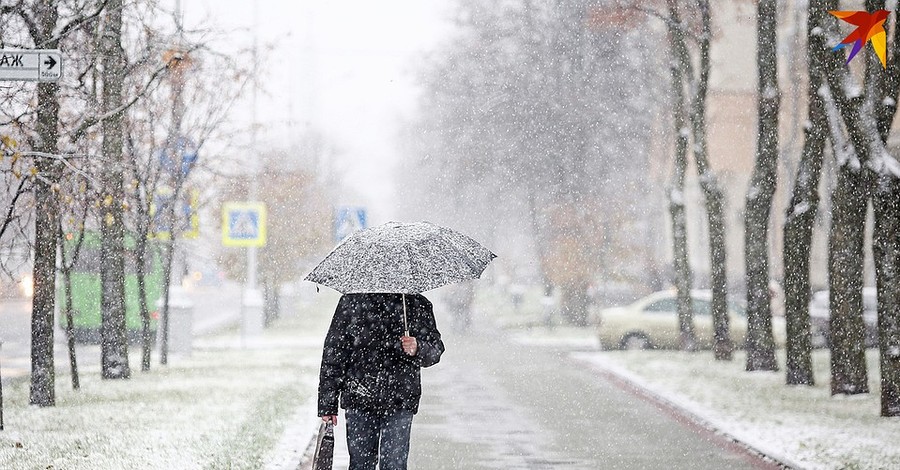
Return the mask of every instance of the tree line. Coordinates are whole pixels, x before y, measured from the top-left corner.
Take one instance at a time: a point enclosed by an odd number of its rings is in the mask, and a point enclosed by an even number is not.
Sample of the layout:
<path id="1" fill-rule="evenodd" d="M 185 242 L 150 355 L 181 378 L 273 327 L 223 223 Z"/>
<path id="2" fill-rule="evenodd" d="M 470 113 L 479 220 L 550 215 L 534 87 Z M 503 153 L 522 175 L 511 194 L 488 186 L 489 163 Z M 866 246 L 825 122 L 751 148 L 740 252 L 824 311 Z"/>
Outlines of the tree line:
<path id="1" fill-rule="evenodd" d="M 798 162 L 789 181 L 777 181 L 777 167 L 785 152 L 778 136 L 781 99 L 778 64 L 779 13 L 776 0 L 756 1 L 756 145 L 754 165 L 743 203 L 744 260 L 727 260 L 723 189 L 710 162 L 707 127 L 715 3 L 704 0 L 609 1 L 591 2 L 586 0 L 479 2 L 462 0 L 457 8 L 455 37 L 423 65 L 419 116 L 407 125 L 406 165 L 430 184 L 411 184 L 406 189 L 413 210 L 441 208 L 441 215 L 491 243 L 519 243 L 535 254 L 543 286 L 561 291 L 563 315 L 574 324 L 587 324 L 588 289 L 594 277 L 615 281 L 667 277 L 675 287 L 682 349 L 696 349 L 690 291 L 695 283 L 689 261 L 685 208 L 685 179 L 693 166 L 702 190 L 708 240 L 716 359 L 731 360 L 734 344 L 729 336 L 727 263 L 744 262 L 748 322 L 746 370 L 778 370 L 772 327 L 770 240 L 773 230 L 783 230 L 782 264 L 787 332 L 786 383 L 812 385 L 810 315 L 810 256 L 823 172 L 833 167 L 838 179 L 829 197 L 831 210 L 828 231 L 828 278 L 830 298 L 831 390 L 833 394 L 867 393 L 862 291 L 867 210 L 875 212 L 872 241 L 877 292 L 882 416 L 900 416 L 900 229 L 900 167 L 888 143 L 900 88 L 900 36 L 895 13 L 885 23 L 888 55 L 884 67 L 869 46 L 848 64 L 844 51 L 832 51 L 850 29 L 827 11 L 842 9 L 839 1 L 809 2 L 799 18 L 806 23 L 805 45 L 806 116 Z M 666 208 L 673 256 L 669 272 L 654 271 L 650 251 L 664 225 Z M 669 149 L 670 180 L 665 188 L 652 187 L 655 148 Z M 780 183 L 791 193 L 788 207 L 777 207 L 773 196 Z M 784 210 L 785 221 L 782 227 L 773 227 L 772 210 Z M 885 9 L 886 1 L 866 0 L 866 11 Z M 661 134 L 665 145 L 654 146 Z"/>
<path id="2" fill-rule="evenodd" d="M 125 265 L 134 266 L 138 282 L 141 323 L 141 370 L 149 370 L 151 345 L 150 316 L 155 300 L 146 296 L 146 269 L 161 253 L 167 273 L 171 272 L 172 251 L 181 226 L 175 205 L 185 192 L 189 179 L 210 183 L 221 177 L 216 168 L 194 158 L 209 141 L 229 142 L 224 123 L 253 72 L 209 47 L 209 30 L 184 32 L 179 15 L 163 10 L 156 1 L 88 0 L 0 1 L 0 49 L 60 49 L 63 53 L 64 75 L 59 82 L 2 82 L 0 89 L 0 176 L 4 181 L 0 202 L 0 265 L 11 277 L 31 258 L 33 272 L 31 405 L 50 406 L 55 405 L 55 380 L 53 324 L 59 291 L 67 336 L 73 387 L 79 388 L 72 319 L 72 275 L 89 232 L 100 234 L 99 265 L 101 282 L 101 368 L 103 379 L 122 379 L 131 376 L 125 324 Z"/>

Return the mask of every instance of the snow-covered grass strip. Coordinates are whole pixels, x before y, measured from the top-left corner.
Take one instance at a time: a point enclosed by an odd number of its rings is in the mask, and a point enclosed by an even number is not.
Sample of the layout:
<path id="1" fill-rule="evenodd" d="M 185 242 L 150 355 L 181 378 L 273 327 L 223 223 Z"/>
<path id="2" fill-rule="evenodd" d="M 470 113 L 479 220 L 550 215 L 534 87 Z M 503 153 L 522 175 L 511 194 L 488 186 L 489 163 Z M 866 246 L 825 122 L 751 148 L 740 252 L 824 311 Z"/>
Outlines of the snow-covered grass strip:
<path id="1" fill-rule="evenodd" d="M 196 343 L 192 357 L 171 356 L 169 366 L 161 367 L 156 360 L 150 373 L 140 373 L 139 354 L 131 354 L 132 378 L 128 380 L 101 380 L 97 369 L 82 371 L 80 392 L 71 391 L 68 375 L 57 376 L 57 403 L 55 407 L 41 408 L 28 406 L 28 380 L 16 381 L 4 387 L 6 431 L 0 432 L 0 468 L 129 469 L 194 469 L 209 468 L 254 469 L 263 468 L 296 411 L 314 396 L 322 343 L 335 299 L 324 294 L 293 316 L 281 319 L 247 348 L 234 347 L 241 342 L 234 332 Z M 306 443 L 301 441 L 296 443 L 300 450 Z"/>

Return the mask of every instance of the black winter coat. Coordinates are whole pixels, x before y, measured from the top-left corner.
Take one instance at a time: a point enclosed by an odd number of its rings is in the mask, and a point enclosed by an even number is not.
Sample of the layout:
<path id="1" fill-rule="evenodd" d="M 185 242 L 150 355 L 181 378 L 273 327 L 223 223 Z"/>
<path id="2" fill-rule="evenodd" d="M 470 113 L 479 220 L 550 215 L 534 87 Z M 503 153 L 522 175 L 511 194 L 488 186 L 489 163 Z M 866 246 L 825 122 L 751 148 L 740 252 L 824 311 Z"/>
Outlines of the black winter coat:
<path id="1" fill-rule="evenodd" d="M 420 368 L 437 364 L 445 348 L 435 323 L 432 304 L 422 295 L 406 295 L 407 317 L 410 336 L 416 337 L 418 348 L 416 356 L 409 356 L 402 349 L 400 338 L 403 334 L 403 310 L 401 294 L 346 294 L 340 299 L 324 344 L 318 392 L 318 416 L 337 415 L 339 399 L 341 408 L 385 412 L 401 410 L 417 411 L 421 393 Z"/>

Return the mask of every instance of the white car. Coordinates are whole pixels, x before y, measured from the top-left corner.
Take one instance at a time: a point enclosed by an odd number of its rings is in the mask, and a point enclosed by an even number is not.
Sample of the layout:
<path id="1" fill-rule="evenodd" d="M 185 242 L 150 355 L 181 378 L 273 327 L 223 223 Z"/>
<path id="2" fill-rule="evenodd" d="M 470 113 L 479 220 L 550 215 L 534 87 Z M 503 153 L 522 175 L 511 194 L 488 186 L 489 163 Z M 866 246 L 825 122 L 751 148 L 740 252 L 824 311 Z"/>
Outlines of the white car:
<path id="1" fill-rule="evenodd" d="M 828 290 L 814 292 L 810 300 L 809 309 L 812 339 L 812 346 L 816 348 L 824 348 L 830 346 L 830 317 L 829 294 Z M 864 287 L 863 292 L 863 318 L 865 326 L 865 347 L 876 347 L 878 343 L 877 310 L 877 290 L 873 287 Z"/>
<path id="2" fill-rule="evenodd" d="M 655 348 L 666 349 L 676 349 L 680 347 L 680 338 L 676 308 L 677 302 L 675 290 L 668 290 L 653 293 L 627 306 L 604 309 L 599 314 L 598 334 L 602 348 L 641 349 Z M 700 348 L 712 348 L 714 340 L 714 332 L 711 311 L 711 292 L 707 290 L 693 290 L 691 294 L 693 301 L 693 319 L 695 332 Z M 747 328 L 746 314 L 741 304 L 731 301 L 728 308 L 730 336 L 735 345 L 740 347 L 744 344 Z M 785 327 L 783 317 L 775 316 L 773 320 L 773 329 L 776 345 L 783 346 L 785 341 Z"/>

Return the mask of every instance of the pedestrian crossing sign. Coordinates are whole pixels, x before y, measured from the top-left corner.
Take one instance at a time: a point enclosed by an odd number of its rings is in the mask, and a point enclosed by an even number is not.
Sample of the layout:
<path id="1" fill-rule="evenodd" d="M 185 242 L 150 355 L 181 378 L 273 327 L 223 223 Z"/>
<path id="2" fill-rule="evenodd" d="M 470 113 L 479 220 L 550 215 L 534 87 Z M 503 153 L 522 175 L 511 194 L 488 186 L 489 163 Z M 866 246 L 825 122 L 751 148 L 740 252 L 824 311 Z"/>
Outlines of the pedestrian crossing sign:
<path id="1" fill-rule="evenodd" d="M 264 203 L 250 202 L 228 202 L 223 205 L 222 244 L 227 247 L 261 247 L 266 245 L 266 209 Z"/>

